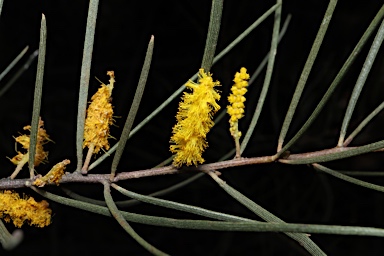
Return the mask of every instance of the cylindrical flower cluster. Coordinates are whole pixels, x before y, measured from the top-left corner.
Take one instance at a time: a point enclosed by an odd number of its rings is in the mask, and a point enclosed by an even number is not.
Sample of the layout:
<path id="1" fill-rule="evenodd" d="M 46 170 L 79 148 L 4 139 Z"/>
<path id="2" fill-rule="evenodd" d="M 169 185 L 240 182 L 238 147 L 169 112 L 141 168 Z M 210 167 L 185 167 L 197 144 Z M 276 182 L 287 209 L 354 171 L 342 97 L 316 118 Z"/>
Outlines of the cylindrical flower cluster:
<path id="1" fill-rule="evenodd" d="M 102 84 L 96 93 L 92 96 L 90 105 L 87 110 L 87 116 L 85 121 L 84 136 L 83 148 L 88 147 L 94 147 L 93 153 L 95 154 L 99 152 L 100 149 L 108 150 L 110 148 L 108 140 L 110 136 L 110 125 L 113 124 L 113 108 L 111 102 L 111 95 L 115 80 L 113 70 L 106 73 L 110 76 L 109 85 Z"/>
<path id="2" fill-rule="evenodd" d="M 238 123 L 238 120 L 244 116 L 244 109 L 245 107 L 244 102 L 247 100 L 244 96 L 247 91 L 246 87 L 248 86 L 249 74 L 247 74 L 246 68 L 242 67 L 239 72 L 236 73 L 233 81 L 235 82 L 231 89 L 232 92 L 228 98 L 228 101 L 232 104 L 227 107 L 227 111 L 230 116 L 230 121 L 229 119 L 230 127 L 230 131 L 232 136 L 240 138 L 241 134 L 237 127 Z"/>
<path id="3" fill-rule="evenodd" d="M 203 163 L 202 153 L 208 145 L 206 141 L 206 135 L 213 126 L 215 124 L 211 119 L 214 113 L 216 113 L 220 108 L 216 101 L 220 99 L 220 95 L 214 87 L 221 85 L 218 81 L 214 82 L 210 73 L 205 73 L 203 69 L 200 68 L 198 84 L 192 81 L 186 82 L 186 87 L 192 91 L 192 93 L 185 92 L 179 105 L 179 110 L 176 116 L 177 123 L 173 128 L 173 135 L 170 141 L 176 144 L 170 146 L 171 153 L 176 153 L 173 162 L 174 166 L 179 167 L 183 164 L 189 165 Z"/>
<path id="4" fill-rule="evenodd" d="M 36 202 L 33 197 L 29 197 L 20 198 L 18 193 L 6 190 L 0 192 L 0 218 L 2 218 L 7 222 L 13 221 L 14 225 L 20 228 L 26 221 L 29 225 L 33 225 L 39 227 L 43 227 L 48 226 L 51 222 L 51 214 L 52 212 L 47 201 Z"/>

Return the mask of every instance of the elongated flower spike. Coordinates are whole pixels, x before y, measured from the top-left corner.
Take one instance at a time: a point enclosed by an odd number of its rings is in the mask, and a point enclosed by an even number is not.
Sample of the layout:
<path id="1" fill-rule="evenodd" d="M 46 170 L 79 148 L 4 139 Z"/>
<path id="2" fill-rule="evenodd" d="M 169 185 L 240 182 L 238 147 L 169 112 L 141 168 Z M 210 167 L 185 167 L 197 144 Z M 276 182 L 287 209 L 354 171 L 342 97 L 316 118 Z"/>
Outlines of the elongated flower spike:
<path id="1" fill-rule="evenodd" d="M 23 135 L 19 136 L 15 138 L 16 142 L 20 143 L 23 148 L 27 150 L 27 153 L 22 153 L 18 151 L 16 156 L 9 160 L 17 166 L 11 177 L 13 180 L 20 171 L 24 165 L 28 162 L 29 157 L 30 135 Z M 38 166 L 40 163 L 44 163 L 48 156 L 48 152 L 44 150 L 43 145 L 50 141 L 49 136 L 43 127 L 44 123 L 40 118 L 39 123 L 39 127 L 37 135 L 37 139 L 34 166 Z M 29 130 L 30 132 L 31 127 L 30 125 L 23 127 L 24 130 Z"/>
<path id="2" fill-rule="evenodd" d="M 10 222 L 12 220 L 14 225 L 20 228 L 25 222 L 32 226 L 33 225 L 41 228 L 47 226 L 51 223 L 51 215 L 52 211 L 48 208 L 50 203 L 44 200 L 40 202 L 36 202 L 33 197 L 29 197 L 25 196 L 22 198 L 15 192 L 6 190 L 4 191 L 0 191 L 0 218 L 3 218 L 6 222 Z"/>
<path id="3" fill-rule="evenodd" d="M 213 87 L 220 86 L 220 82 L 214 82 L 210 73 L 205 73 L 203 69 L 200 68 L 198 84 L 191 81 L 187 82 L 185 86 L 193 92 L 191 93 L 184 92 L 182 99 L 183 100 L 179 105 L 179 110 L 176 116 L 177 123 L 173 128 L 173 135 L 170 140 L 170 142 L 176 144 L 170 146 L 170 151 L 176 154 L 173 160 L 173 164 L 175 167 L 179 167 L 183 164 L 189 165 L 203 163 L 202 153 L 208 145 L 206 141 L 206 135 L 213 126 L 214 124 L 212 117 L 220 108 L 216 101 L 220 99 L 218 91 Z"/>
<path id="4" fill-rule="evenodd" d="M 227 113 L 231 116 L 229 121 L 230 125 L 230 133 L 234 138 L 236 146 L 236 157 L 240 157 L 240 147 L 239 138 L 241 137 L 241 133 L 238 129 L 238 120 L 244 116 L 244 110 L 245 106 L 244 103 L 246 99 L 244 96 L 247 91 L 246 86 L 247 88 L 248 84 L 247 80 L 251 77 L 247 73 L 246 68 L 242 67 L 239 72 L 236 73 L 233 81 L 235 82 L 231 89 L 232 92 L 228 98 L 228 102 L 232 104 L 227 106 Z"/>
<path id="5" fill-rule="evenodd" d="M 97 154 L 101 149 L 108 150 L 110 147 L 108 140 L 110 136 L 110 131 L 109 127 L 113 124 L 113 107 L 111 103 L 111 96 L 115 81 L 114 71 L 108 71 L 106 74 L 110 76 L 109 85 L 102 84 L 96 93 L 92 96 L 90 105 L 87 110 L 87 116 L 85 121 L 84 136 L 83 148 L 88 147 L 88 153 L 82 169 L 83 173 L 87 171 L 90 159 L 93 154 Z"/>

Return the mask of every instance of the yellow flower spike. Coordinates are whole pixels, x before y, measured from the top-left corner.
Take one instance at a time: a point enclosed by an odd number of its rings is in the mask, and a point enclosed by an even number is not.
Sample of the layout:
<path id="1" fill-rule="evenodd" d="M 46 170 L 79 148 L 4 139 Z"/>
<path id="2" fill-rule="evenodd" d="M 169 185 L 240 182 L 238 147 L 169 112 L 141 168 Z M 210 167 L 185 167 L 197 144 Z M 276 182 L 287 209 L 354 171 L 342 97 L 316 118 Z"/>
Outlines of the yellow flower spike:
<path id="1" fill-rule="evenodd" d="M 82 169 L 83 171 L 87 171 L 89 162 L 92 154 L 97 154 L 101 149 L 108 150 L 110 147 L 108 140 L 110 136 L 110 131 L 109 127 L 113 124 L 113 107 L 111 103 L 111 96 L 115 81 L 114 71 L 108 71 L 106 74 L 110 76 L 109 85 L 102 84 L 96 93 L 92 96 L 90 105 L 87 110 L 87 116 L 85 121 L 84 136 L 83 148 L 88 147 L 88 153 L 87 158 Z"/>
<path id="2" fill-rule="evenodd" d="M 213 87 L 220 86 L 220 82 L 214 82 L 210 73 L 205 73 L 203 69 L 200 68 L 198 84 L 191 81 L 187 82 L 185 86 L 193 92 L 191 93 L 184 92 L 182 98 L 183 102 L 180 102 L 177 115 L 176 114 L 177 123 L 173 128 L 173 135 L 170 140 L 170 142 L 176 144 L 170 146 L 170 151 L 176 154 L 173 160 L 173 164 L 175 167 L 179 167 L 183 164 L 189 165 L 203 163 L 202 153 L 209 144 L 205 141 L 206 135 L 215 123 L 211 119 L 213 116 L 220 108 L 216 101 L 220 99 L 218 91 Z"/>
<path id="3" fill-rule="evenodd" d="M 247 72 L 246 68 L 242 67 L 239 72 L 236 73 L 233 81 L 235 82 L 231 89 L 232 92 L 228 98 L 228 100 L 231 105 L 227 106 L 227 113 L 231 116 L 229 121 L 230 125 L 230 134 L 234 137 L 236 145 L 236 157 L 240 157 L 240 147 L 239 138 L 241 137 L 241 133 L 238 129 L 238 120 L 242 118 L 244 113 L 244 109 L 245 107 L 244 103 L 246 99 L 244 96 L 247 91 L 246 86 L 249 86 L 247 81 L 250 77 Z"/>
<path id="4" fill-rule="evenodd" d="M 53 166 L 51 170 L 44 176 L 36 179 L 33 184 L 34 185 L 41 187 L 43 187 L 46 185 L 44 184 L 54 183 L 57 185 L 59 185 L 59 183 L 63 175 L 65 174 L 64 171 L 66 167 L 70 162 L 70 160 L 66 159 Z"/>
<path id="5" fill-rule="evenodd" d="M 37 136 L 37 137 L 34 166 L 38 166 L 41 163 L 45 163 L 48 157 L 48 152 L 44 150 L 43 145 L 51 141 L 52 141 L 46 131 L 43 127 L 44 123 L 40 118 L 39 122 L 39 126 Z M 23 148 L 27 150 L 27 153 L 22 153 L 18 151 L 16 156 L 9 160 L 17 166 L 15 170 L 11 176 L 11 180 L 15 178 L 22 168 L 28 161 L 29 155 L 30 139 L 30 135 L 21 135 L 17 137 L 16 136 L 15 141 L 22 145 Z M 31 127 L 30 125 L 23 127 L 24 130 L 29 130 L 30 132 Z"/>
<path id="6" fill-rule="evenodd" d="M 20 198 L 19 194 L 11 191 L 6 190 L 1 192 L 0 193 L 0 218 L 3 218 L 6 222 L 10 222 L 12 220 L 14 225 L 19 228 L 25 223 L 27 223 L 32 226 L 33 225 L 41 228 L 47 226 L 51 223 L 51 215 L 52 211 L 48 208 L 49 206 L 48 202 L 44 200 L 40 202 L 36 202 L 33 197 L 28 197 Z"/>

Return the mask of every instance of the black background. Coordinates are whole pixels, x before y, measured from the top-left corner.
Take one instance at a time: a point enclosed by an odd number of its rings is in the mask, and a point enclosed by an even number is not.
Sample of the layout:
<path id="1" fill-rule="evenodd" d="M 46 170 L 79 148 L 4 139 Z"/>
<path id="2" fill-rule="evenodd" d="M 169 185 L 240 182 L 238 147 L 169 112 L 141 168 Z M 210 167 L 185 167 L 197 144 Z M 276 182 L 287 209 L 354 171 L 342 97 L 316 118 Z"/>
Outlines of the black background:
<path id="1" fill-rule="evenodd" d="M 200 68 L 209 19 L 211 1 L 101 1 L 99 6 L 89 90 L 92 95 L 100 85 L 95 77 L 107 82 L 106 72 L 114 69 L 117 82 L 112 95 L 117 126 L 112 128 L 112 136 L 119 137 L 133 97 L 150 37 L 155 35 L 155 48 L 150 72 L 142 103 L 136 118 L 136 125 L 184 83 Z M 55 163 L 67 158 L 73 161 L 67 171 L 73 171 L 75 167 L 75 134 L 78 92 L 88 1 L 37 1 L 5 0 L 0 21 L 0 70 L 4 69 L 23 48 L 29 44 L 28 55 L 38 48 L 41 13 L 45 13 L 48 29 L 47 50 L 41 115 L 47 130 L 56 144 L 49 144 L 49 164 L 38 166 L 38 171 L 44 174 Z M 275 164 L 228 169 L 223 172 L 222 178 L 239 191 L 287 222 L 330 224 L 383 227 L 383 194 L 352 185 L 315 171 L 307 166 L 289 166 Z M 296 1 L 283 2 L 283 22 L 289 13 L 293 15 L 288 30 L 278 49 L 273 76 L 264 108 L 254 134 L 243 156 L 248 157 L 274 154 L 280 129 L 293 92 L 329 1 Z M 133 241 L 113 219 L 59 205 L 52 202 L 53 222 L 48 228 L 23 227 L 25 238 L 21 245 L 12 252 L 0 251 L 0 255 L 94 255 L 98 253 L 123 253 L 129 255 L 147 255 L 146 251 Z M 319 101 L 355 45 L 381 6 L 381 1 L 352 1 L 342 0 L 338 4 L 289 131 L 288 138 L 292 137 L 304 122 Z M 173 255 L 307 255 L 297 243 L 280 234 L 268 233 L 239 233 L 182 230 L 133 224 L 134 229 L 153 245 Z M 1 177 L 10 176 L 14 166 L 5 158 L 15 156 L 13 137 L 30 123 L 36 68 L 36 61 L 0 100 L 0 151 Z M 169 157 L 169 139 L 177 110 L 179 96 L 128 142 L 118 172 L 150 168 Z M 290 151 L 298 153 L 335 147 L 348 100 L 369 48 L 370 40 L 318 119 Z M 270 48 L 273 18 L 269 17 L 222 60 L 212 68 L 213 77 L 222 83 L 220 104 L 224 109 L 234 73 L 244 66 L 252 73 Z M 163 198 L 251 218 L 252 214 L 222 191 L 214 182 L 205 177 Z M 273 5 L 275 1 L 239 1 L 227 0 L 224 4 L 221 30 L 217 47 L 217 53 L 223 49 L 261 15 Z M 382 255 L 384 251 L 383 238 L 347 236 L 312 235 L 312 239 L 326 252 L 332 255 Z M 376 60 L 352 119 L 349 132 L 383 100 L 383 58 L 381 49 Z M 228 132 L 228 123 L 223 120 L 208 134 L 209 147 L 203 155 L 207 162 L 214 162 L 235 146 Z M 126 187 L 140 193 L 150 193 L 190 177 L 184 174 L 164 177 L 153 177 L 121 183 Z M 382 152 L 326 164 L 334 169 L 380 171 L 382 166 Z M 352 145 L 365 145 L 382 139 L 383 114 L 379 116 L 353 141 Z M 241 120 L 240 127 L 244 132 L 250 122 L 265 75 L 265 70 L 247 92 L 246 117 Z M 193 216 L 142 204 L 125 210 L 132 212 L 179 218 L 197 218 Z M 102 199 L 102 185 L 75 184 L 67 187 L 86 196 Z M 108 159 L 93 173 L 107 173 L 112 159 Z M 383 184 L 382 177 L 362 178 L 376 184 Z M 0 88 L 10 79 L 12 73 L 0 82 Z M 37 198 L 42 199 L 28 190 L 19 190 Z M 48 188 L 61 195 L 59 188 Z M 115 199 L 122 199 L 119 194 L 113 193 Z M 28 175 L 26 169 L 20 176 Z M 11 231 L 15 228 L 8 224 Z"/>

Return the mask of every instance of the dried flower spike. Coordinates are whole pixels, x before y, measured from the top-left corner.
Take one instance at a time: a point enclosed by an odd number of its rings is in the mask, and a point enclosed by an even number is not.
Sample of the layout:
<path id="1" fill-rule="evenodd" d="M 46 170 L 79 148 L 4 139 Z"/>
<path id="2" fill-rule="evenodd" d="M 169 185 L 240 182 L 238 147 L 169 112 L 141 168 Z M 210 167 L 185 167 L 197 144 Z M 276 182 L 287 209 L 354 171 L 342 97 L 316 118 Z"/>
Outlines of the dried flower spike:
<path id="1" fill-rule="evenodd" d="M 111 96 L 115 81 L 114 72 L 109 70 L 106 74 L 110 76 L 109 85 L 102 84 L 96 93 L 92 96 L 90 105 L 87 110 L 87 116 L 85 122 L 84 137 L 83 148 L 87 147 L 89 148 L 93 147 L 93 153 L 96 154 L 102 149 L 108 150 L 110 147 L 108 141 L 108 139 L 110 136 L 109 126 L 113 123 L 113 110 L 111 102 Z"/>
<path id="2" fill-rule="evenodd" d="M 34 185 L 41 187 L 45 186 L 45 184 L 54 183 L 57 185 L 59 185 L 59 183 L 63 175 L 65 174 L 64 171 L 66 167 L 70 162 L 71 161 L 67 159 L 60 162 L 53 166 L 51 170 L 44 176 L 36 179 L 33 184 Z"/>
<path id="3" fill-rule="evenodd" d="M 15 226 L 20 228 L 25 222 L 32 226 L 33 225 L 41 228 L 47 226 L 51 223 L 51 215 L 52 211 L 48 208 L 49 206 L 48 202 L 44 200 L 40 202 L 36 202 L 33 197 L 29 197 L 20 198 L 19 194 L 8 190 L 0 192 L 0 218 L 3 218 L 6 222 L 10 222 L 12 220 Z"/>
<path id="4" fill-rule="evenodd" d="M 193 92 L 191 93 L 185 92 L 179 105 L 179 110 L 176 116 L 177 123 L 173 128 L 173 135 L 170 140 L 171 142 L 176 144 L 170 146 L 170 151 L 176 154 L 173 161 L 174 166 L 179 167 L 183 164 L 189 165 L 203 163 L 202 153 L 208 145 L 206 141 L 206 135 L 213 126 L 215 124 L 211 119 L 214 113 L 216 113 L 220 108 L 216 101 L 220 99 L 218 91 L 213 87 L 221 85 L 219 81 L 214 82 L 210 74 L 205 73 L 203 69 L 199 69 L 199 80 L 197 84 L 192 81 L 187 82 L 185 86 Z"/>
<path id="5" fill-rule="evenodd" d="M 44 123 L 40 118 L 39 122 L 39 126 L 37 135 L 37 139 L 34 166 L 38 166 L 40 163 L 44 163 L 48 156 L 48 152 L 44 150 L 43 145 L 50 141 L 49 136 L 43 127 Z M 23 148 L 27 150 L 27 153 L 22 153 L 18 151 L 16 156 L 9 160 L 16 165 L 17 165 L 16 169 L 11 176 L 12 180 L 17 175 L 24 165 L 24 164 L 28 162 L 29 155 L 30 139 L 30 135 L 21 135 L 17 137 L 16 136 L 15 140 L 22 145 Z M 24 130 L 29 130 L 30 132 L 31 127 L 30 125 L 23 127 Z"/>
<path id="6" fill-rule="evenodd" d="M 227 113 L 231 116 L 229 121 L 230 125 L 230 134 L 234 137 L 236 145 L 236 156 L 240 158 L 240 149 L 239 138 L 241 137 L 241 133 L 238 129 L 238 120 L 244 116 L 244 110 L 245 106 L 244 103 L 246 99 L 244 96 L 247 91 L 246 87 L 248 86 L 249 74 L 245 73 L 247 72 L 246 68 L 242 67 L 239 72 L 236 73 L 233 81 L 235 82 L 231 89 L 232 92 L 228 98 L 228 101 L 232 104 L 227 107 Z"/>

